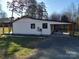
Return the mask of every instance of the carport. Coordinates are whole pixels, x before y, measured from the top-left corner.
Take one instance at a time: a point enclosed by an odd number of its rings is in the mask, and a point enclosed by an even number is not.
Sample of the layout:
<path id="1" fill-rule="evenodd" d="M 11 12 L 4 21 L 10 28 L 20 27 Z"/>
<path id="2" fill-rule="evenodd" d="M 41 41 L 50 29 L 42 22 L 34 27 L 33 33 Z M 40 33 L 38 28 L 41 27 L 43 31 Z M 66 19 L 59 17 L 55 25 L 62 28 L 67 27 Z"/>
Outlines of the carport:
<path id="1" fill-rule="evenodd" d="M 51 34 L 54 32 L 68 32 L 69 33 L 73 31 L 73 24 L 71 23 L 59 22 L 53 22 L 50 24 L 51 30 Z"/>

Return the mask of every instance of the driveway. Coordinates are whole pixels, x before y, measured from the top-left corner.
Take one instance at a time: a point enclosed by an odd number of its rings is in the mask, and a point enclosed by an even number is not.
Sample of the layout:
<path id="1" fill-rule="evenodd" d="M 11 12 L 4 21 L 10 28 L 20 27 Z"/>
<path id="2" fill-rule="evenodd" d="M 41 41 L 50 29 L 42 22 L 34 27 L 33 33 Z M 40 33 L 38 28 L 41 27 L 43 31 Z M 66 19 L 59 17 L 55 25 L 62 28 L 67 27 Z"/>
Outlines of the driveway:
<path id="1" fill-rule="evenodd" d="M 36 48 L 38 48 L 38 52 L 34 55 L 27 59 L 79 59 L 79 37 L 73 37 L 61 34 L 62 35 L 53 34 L 55 35 L 52 35 L 46 39 L 47 40 L 39 44 Z"/>

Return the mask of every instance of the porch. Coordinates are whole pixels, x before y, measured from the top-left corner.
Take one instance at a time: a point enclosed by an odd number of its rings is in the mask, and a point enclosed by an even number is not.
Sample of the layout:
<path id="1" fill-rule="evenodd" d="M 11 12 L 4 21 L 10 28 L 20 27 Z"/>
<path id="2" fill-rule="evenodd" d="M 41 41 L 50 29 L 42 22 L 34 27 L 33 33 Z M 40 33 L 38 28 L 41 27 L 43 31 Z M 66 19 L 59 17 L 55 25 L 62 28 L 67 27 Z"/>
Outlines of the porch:
<path id="1" fill-rule="evenodd" d="M 66 23 L 62 24 L 63 23 L 59 24 L 50 24 L 51 30 L 51 34 L 55 33 L 60 32 L 64 34 L 69 34 L 73 32 L 74 31 L 73 24 L 72 23 L 68 23 L 64 24 Z"/>

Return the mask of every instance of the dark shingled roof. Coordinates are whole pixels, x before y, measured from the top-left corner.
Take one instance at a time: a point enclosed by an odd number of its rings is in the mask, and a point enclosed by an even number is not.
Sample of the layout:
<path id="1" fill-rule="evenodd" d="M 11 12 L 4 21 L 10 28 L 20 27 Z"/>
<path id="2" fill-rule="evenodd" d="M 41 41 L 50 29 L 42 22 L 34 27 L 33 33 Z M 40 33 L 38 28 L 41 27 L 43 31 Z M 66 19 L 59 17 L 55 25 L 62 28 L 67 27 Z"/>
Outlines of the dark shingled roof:
<path id="1" fill-rule="evenodd" d="M 15 22 L 24 18 L 28 18 L 36 20 L 47 21 L 52 21 L 54 20 L 44 19 L 40 19 L 27 16 L 23 16 L 21 17 L 16 19 L 12 22 Z M 61 21 L 53 21 L 56 22 L 63 22 Z M 72 22 L 65 22 L 68 23 L 74 23 Z"/>
<path id="2" fill-rule="evenodd" d="M 28 16 L 24 16 L 20 17 L 14 20 L 13 22 L 17 21 L 24 18 L 28 18 L 36 20 L 48 21 L 50 20 L 46 19 L 41 19 L 35 18 Z"/>

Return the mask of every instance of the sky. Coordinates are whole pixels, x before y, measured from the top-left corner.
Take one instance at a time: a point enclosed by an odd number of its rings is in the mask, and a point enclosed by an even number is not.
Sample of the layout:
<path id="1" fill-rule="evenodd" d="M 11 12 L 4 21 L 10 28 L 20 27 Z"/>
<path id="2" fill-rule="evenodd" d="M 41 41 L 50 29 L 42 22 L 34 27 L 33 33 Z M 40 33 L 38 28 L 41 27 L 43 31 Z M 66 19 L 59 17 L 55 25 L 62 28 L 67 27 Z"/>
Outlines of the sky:
<path id="1" fill-rule="evenodd" d="M 36 0 L 39 2 L 43 1 L 45 3 L 46 7 L 47 10 L 49 15 L 51 15 L 53 13 L 61 13 L 65 10 L 70 7 L 73 2 L 76 6 L 79 2 L 79 0 Z M 7 1 L 11 1 L 12 0 L 2 0 L 2 2 L 3 10 L 8 13 L 9 13 L 7 7 L 6 8 L 6 3 Z M 9 14 L 9 16 L 10 16 L 10 15 Z"/>
<path id="2" fill-rule="evenodd" d="M 56 13 L 60 13 L 69 8 L 70 8 L 70 7 L 72 4 L 73 2 L 76 6 L 79 2 L 79 0 L 36 0 L 39 1 L 44 1 L 47 7 L 47 10 L 49 14 Z"/>

